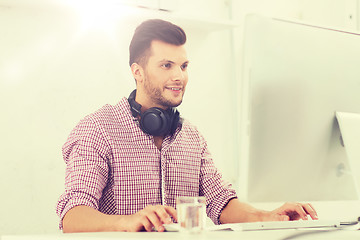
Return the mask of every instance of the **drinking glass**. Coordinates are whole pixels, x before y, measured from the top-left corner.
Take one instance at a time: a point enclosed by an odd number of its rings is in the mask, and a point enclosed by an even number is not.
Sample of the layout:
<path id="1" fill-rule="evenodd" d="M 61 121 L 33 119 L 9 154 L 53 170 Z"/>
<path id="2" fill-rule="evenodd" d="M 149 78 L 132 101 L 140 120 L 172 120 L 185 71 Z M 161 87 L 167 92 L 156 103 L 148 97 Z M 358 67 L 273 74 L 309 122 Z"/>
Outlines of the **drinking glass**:
<path id="1" fill-rule="evenodd" d="M 205 229 L 206 217 L 206 197 L 178 197 L 176 201 L 177 209 L 178 222 L 180 227 L 180 232 L 196 233 L 200 232 Z"/>

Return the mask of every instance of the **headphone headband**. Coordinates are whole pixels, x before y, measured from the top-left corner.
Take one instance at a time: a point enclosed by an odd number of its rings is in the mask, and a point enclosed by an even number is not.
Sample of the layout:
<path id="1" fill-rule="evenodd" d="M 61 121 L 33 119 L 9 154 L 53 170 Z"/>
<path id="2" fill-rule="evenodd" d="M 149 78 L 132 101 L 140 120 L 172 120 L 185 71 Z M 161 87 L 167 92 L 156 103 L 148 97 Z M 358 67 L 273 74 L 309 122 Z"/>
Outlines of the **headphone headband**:
<path id="1" fill-rule="evenodd" d="M 141 107 L 143 106 L 135 101 L 136 93 L 136 89 L 132 91 L 128 99 L 131 109 L 131 110 L 133 117 L 136 117 L 141 114 Z"/>

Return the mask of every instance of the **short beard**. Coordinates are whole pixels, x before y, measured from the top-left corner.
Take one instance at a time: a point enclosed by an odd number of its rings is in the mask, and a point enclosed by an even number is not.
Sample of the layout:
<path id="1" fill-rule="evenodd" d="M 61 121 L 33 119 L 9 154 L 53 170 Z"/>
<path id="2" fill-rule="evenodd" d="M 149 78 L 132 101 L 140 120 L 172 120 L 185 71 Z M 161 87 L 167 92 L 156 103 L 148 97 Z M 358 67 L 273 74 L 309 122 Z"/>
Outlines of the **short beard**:
<path id="1" fill-rule="evenodd" d="M 161 89 L 154 87 L 150 84 L 150 82 L 146 76 L 144 83 L 145 81 L 145 85 L 144 87 L 147 94 L 152 100 L 153 101 L 159 105 L 164 107 L 165 108 L 174 108 L 178 106 L 182 103 L 182 98 L 181 101 L 178 103 L 174 103 L 166 99 L 162 96 L 162 92 Z"/>

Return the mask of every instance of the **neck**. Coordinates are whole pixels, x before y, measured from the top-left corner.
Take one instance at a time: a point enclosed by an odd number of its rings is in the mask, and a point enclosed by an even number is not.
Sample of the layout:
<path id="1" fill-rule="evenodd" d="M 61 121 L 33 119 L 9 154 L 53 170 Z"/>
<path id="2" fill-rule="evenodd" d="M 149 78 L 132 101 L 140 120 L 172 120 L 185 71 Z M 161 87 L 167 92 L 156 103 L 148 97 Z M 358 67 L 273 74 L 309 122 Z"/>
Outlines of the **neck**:
<path id="1" fill-rule="evenodd" d="M 162 142 L 163 142 L 164 136 L 154 136 L 154 142 L 156 146 L 159 150 L 161 150 Z"/>

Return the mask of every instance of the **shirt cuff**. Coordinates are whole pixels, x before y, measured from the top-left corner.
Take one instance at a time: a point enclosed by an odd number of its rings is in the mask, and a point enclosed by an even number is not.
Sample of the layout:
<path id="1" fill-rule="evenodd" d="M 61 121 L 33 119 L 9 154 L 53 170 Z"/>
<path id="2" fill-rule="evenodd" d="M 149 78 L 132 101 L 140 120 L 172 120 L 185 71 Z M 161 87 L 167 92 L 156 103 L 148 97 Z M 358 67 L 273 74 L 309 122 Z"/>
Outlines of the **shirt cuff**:
<path id="1" fill-rule="evenodd" d="M 87 195 L 88 194 L 82 193 L 84 194 L 76 194 L 76 196 L 72 197 L 63 203 L 63 205 L 62 209 L 59 209 L 58 214 L 60 218 L 59 227 L 60 230 L 64 229 L 63 228 L 63 219 L 67 213 L 68 211 L 77 206 L 87 206 L 96 209 L 98 208 L 98 204 L 94 203 L 92 198 Z"/>
<path id="2" fill-rule="evenodd" d="M 237 198 L 237 196 L 235 192 L 231 192 L 227 194 L 220 194 L 220 196 L 217 196 L 213 203 L 209 204 L 208 211 L 208 215 L 210 219 L 215 223 L 213 224 L 219 225 L 221 224 L 220 220 L 220 216 L 223 210 L 229 202 L 231 200 L 235 198 Z"/>

